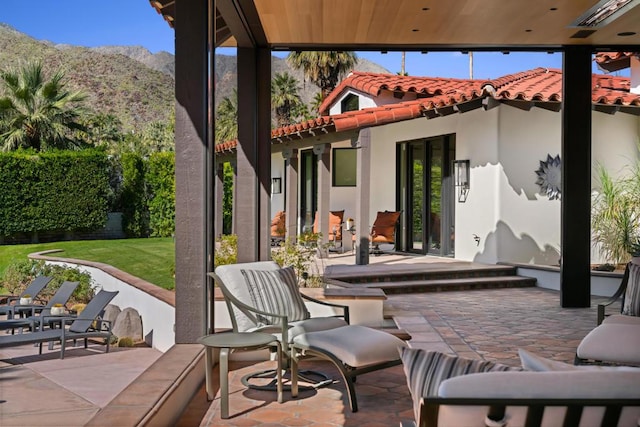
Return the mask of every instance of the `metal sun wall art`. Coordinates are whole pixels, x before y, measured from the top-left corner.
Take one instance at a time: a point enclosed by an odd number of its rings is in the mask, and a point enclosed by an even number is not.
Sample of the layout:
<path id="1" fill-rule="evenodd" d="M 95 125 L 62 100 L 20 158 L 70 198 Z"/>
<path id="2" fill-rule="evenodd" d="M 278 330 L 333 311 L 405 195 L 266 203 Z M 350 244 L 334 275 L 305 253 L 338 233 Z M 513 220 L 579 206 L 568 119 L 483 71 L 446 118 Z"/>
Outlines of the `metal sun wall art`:
<path id="1" fill-rule="evenodd" d="M 546 161 L 540 161 L 540 166 L 536 173 L 538 177 L 536 182 L 540 187 L 542 193 L 547 195 L 550 200 L 556 200 L 560 199 L 561 191 L 561 170 L 562 164 L 559 154 L 554 157 L 548 154 Z"/>

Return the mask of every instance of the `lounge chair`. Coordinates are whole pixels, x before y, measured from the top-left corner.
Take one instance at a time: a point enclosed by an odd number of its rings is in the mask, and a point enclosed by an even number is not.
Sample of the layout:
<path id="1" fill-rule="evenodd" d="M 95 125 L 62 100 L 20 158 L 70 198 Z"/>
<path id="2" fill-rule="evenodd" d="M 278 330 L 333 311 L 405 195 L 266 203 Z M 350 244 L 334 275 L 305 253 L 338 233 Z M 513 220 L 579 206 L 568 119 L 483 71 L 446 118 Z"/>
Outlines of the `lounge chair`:
<path id="1" fill-rule="evenodd" d="M 105 308 L 118 293 L 118 291 L 112 292 L 101 290 L 91 300 L 77 318 L 61 317 L 55 318 L 61 327 L 54 329 L 49 329 L 28 333 L 0 336 L 0 348 L 18 346 L 29 344 L 39 344 L 39 354 L 42 354 L 42 342 L 60 342 L 61 346 L 59 358 L 64 359 L 66 341 L 84 339 L 84 345 L 87 349 L 87 338 L 104 338 L 106 345 L 106 352 L 109 352 L 111 336 L 111 327 L 110 322 L 100 318 Z M 54 317 L 43 317 L 41 322 L 47 322 Z"/>
<path id="2" fill-rule="evenodd" d="M 391 334 L 359 325 L 348 325 L 348 307 L 317 300 L 300 293 L 292 268 L 281 269 L 276 263 L 271 261 L 221 266 L 209 274 L 222 291 L 228 308 L 234 332 L 248 332 L 257 331 L 271 333 L 278 337 L 282 344 L 283 366 L 291 368 L 292 379 L 291 388 L 292 396 L 296 398 L 298 391 L 298 363 L 307 356 L 319 357 L 332 362 L 339 370 L 345 382 L 349 402 L 353 413 L 358 410 L 354 384 L 356 376 L 401 363 L 397 348 L 405 343 Z M 340 314 L 333 316 L 311 318 L 303 300 L 331 307 Z M 250 384 L 249 379 L 260 376 L 265 373 L 249 374 L 241 380 L 246 387 L 262 389 L 268 388 Z M 331 379 L 321 374 L 322 379 L 311 386 L 316 388 L 333 383 Z"/>
<path id="3" fill-rule="evenodd" d="M 271 223 L 271 246 L 277 246 L 284 241 L 286 234 L 286 215 L 285 211 L 278 211 L 275 215 Z"/>
<path id="4" fill-rule="evenodd" d="M 5 314 L 8 318 L 12 318 L 14 314 L 15 308 L 20 306 L 20 300 L 26 296 L 29 296 L 35 302 L 39 293 L 48 285 L 52 278 L 47 276 L 37 276 L 24 290 L 20 295 L 3 296 L 6 298 L 6 304 L 1 306 L 0 307 L 0 315 Z"/>
<path id="5" fill-rule="evenodd" d="M 331 245 L 335 248 L 342 248 L 342 230 L 343 226 L 344 210 L 338 211 L 329 211 L 329 231 L 328 240 Z M 318 212 L 316 212 L 313 228 L 313 233 L 320 233 L 318 222 Z"/>
<path id="6" fill-rule="evenodd" d="M 379 247 L 380 244 L 389 244 L 393 245 L 393 249 L 395 249 L 396 243 L 395 239 L 396 237 L 396 228 L 401 212 L 397 211 L 385 211 L 383 212 L 379 211 L 372 227 L 370 235 L 371 246 L 370 253 L 377 255 L 384 253 Z"/>
<path id="7" fill-rule="evenodd" d="M 65 305 L 68 301 L 79 284 L 79 282 L 64 281 L 46 305 L 16 306 L 16 313 L 20 314 L 21 318 L 16 318 L 0 321 L 0 330 L 5 329 L 12 329 L 26 327 L 30 327 L 35 330 L 43 316 L 51 316 L 51 308 L 58 304 Z M 37 312 L 41 315 L 36 316 Z"/>

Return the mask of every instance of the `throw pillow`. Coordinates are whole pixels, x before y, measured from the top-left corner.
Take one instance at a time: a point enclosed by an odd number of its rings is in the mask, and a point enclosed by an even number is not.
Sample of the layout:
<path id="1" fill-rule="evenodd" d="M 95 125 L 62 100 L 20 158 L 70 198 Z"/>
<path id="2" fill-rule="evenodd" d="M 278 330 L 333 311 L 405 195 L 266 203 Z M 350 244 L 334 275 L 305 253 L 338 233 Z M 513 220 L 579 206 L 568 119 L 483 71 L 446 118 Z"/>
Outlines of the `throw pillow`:
<path id="1" fill-rule="evenodd" d="M 617 366 L 582 365 L 574 365 L 566 363 L 545 358 L 522 349 L 518 349 L 519 354 L 522 366 L 525 370 L 538 372 L 549 371 L 600 371 L 598 370 L 624 371 L 639 372 L 640 368 L 635 367 Z"/>
<path id="2" fill-rule="evenodd" d="M 257 309 L 264 312 L 287 316 L 289 322 L 307 319 L 310 315 L 305 305 L 299 290 L 296 275 L 292 266 L 271 271 L 257 270 L 241 270 L 247 284 L 252 306 Z M 281 324 L 281 318 L 262 315 L 256 315 L 260 326 Z"/>
<path id="3" fill-rule="evenodd" d="M 438 352 L 403 347 L 399 350 L 409 389 L 412 397 L 416 421 L 419 421 L 420 401 L 422 397 L 437 397 L 440 384 L 447 379 L 458 376 L 474 373 L 497 371 L 522 371 L 522 368 L 509 366 L 489 361 L 462 358 Z"/>
<path id="4" fill-rule="evenodd" d="M 629 266 L 629 274 L 622 313 L 623 315 L 636 316 L 640 316 L 640 266 L 632 262 Z"/>

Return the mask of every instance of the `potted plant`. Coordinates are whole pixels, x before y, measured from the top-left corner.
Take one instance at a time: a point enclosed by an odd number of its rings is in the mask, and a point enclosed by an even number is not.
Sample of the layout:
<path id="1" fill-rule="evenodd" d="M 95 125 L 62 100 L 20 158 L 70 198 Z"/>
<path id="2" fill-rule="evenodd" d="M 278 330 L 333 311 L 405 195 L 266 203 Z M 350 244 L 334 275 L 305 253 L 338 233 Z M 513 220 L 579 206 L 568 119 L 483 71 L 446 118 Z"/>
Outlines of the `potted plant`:
<path id="1" fill-rule="evenodd" d="M 31 295 L 27 294 L 23 294 L 25 295 L 22 295 L 19 301 L 19 304 L 22 305 L 31 305 L 33 302 Z"/>
<path id="2" fill-rule="evenodd" d="M 64 315 L 65 313 L 65 308 L 63 304 L 57 303 L 51 307 L 51 315 L 56 316 Z"/>
<path id="3" fill-rule="evenodd" d="M 635 240 L 630 243 L 628 247 L 628 251 L 631 256 L 631 262 L 640 265 L 640 238 L 636 238 Z"/>

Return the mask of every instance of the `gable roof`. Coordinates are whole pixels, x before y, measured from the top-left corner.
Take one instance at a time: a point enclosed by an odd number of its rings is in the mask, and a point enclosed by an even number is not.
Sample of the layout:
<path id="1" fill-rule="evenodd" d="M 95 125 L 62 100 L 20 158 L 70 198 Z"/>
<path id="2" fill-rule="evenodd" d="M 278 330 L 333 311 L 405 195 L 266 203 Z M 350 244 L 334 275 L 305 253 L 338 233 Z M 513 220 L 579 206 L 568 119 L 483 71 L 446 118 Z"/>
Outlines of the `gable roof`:
<path id="1" fill-rule="evenodd" d="M 298 139 L 323 133 L 347 131 L 372 126 L 377 126 L 422 117 L 432 118 L 479 108 L 488 103 L 487 98 L 495 103 L 505 103 L 529 110 L 533 105 L 559 112 L 562 99 L 562 72 L 558 69 L 537 68 L 530 70 L 507 75 L 492 80 L 454 79 L 404 76 L 357 72 L 351 74 L 329 95 L 323 104 L 326 110 L 330 104 L 324 105 L 330 99 L 337 100 L 344 91 L 351 89 L 377 96 L 383 90 L 405 93 L 414 92 L 419 96 L 415 99 L 333 115 L 327 115 L 271 130 L 272 142 L 283 142 L 287 139 Z M 619 110 L 640 114 L 640 99 L 640 95 L 629 93 L 630 83 L 629 78 L 595 74 L 592 77 L 592 100 L 595 109 L 613 112 Z M 238 141 L 232 141 L 216 147 L 217 152 L 233 150 Z"/>

